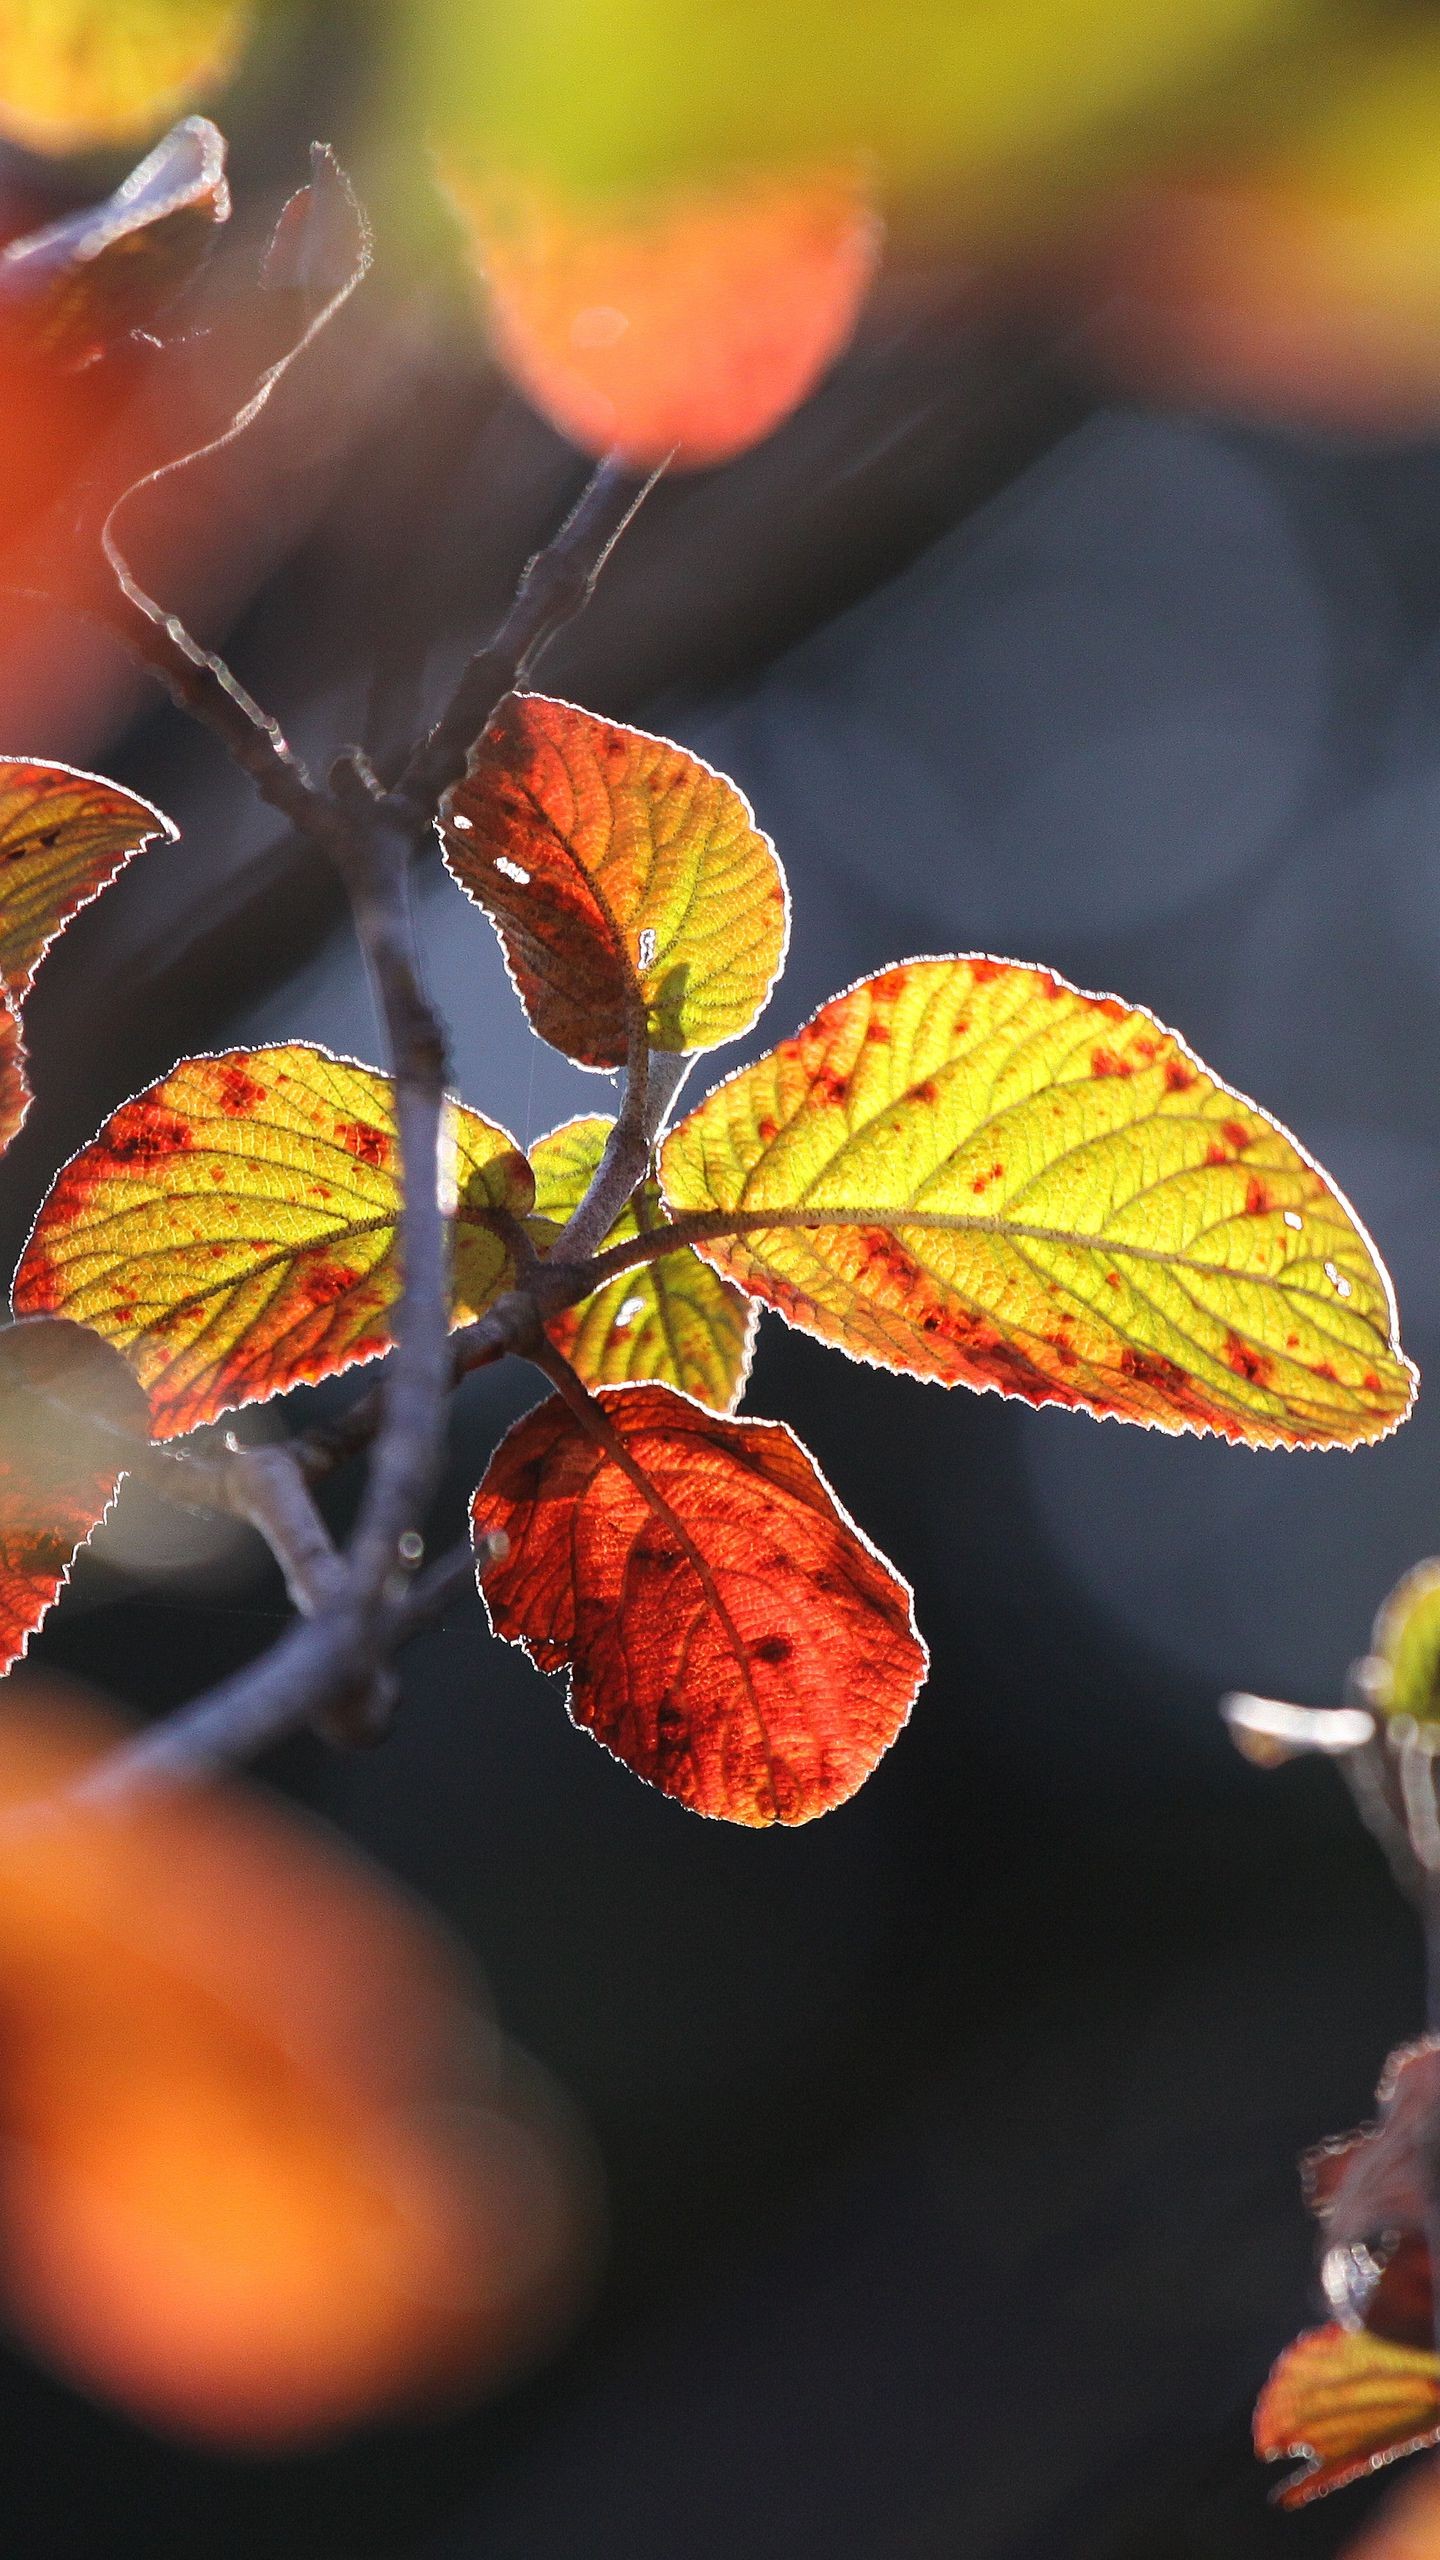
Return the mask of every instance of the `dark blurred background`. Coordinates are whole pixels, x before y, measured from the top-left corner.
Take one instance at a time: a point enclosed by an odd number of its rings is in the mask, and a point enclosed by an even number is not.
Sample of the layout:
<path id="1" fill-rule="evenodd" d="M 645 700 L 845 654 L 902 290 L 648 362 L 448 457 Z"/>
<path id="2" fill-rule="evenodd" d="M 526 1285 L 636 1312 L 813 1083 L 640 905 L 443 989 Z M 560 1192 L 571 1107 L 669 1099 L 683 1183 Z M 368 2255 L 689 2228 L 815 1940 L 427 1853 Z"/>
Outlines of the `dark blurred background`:
<path id="1" fill-rule="evenodd" d="M 796 1426 L 851 1509 L 912 1580 L 935 1665 L 910 1729 L 854 1803 L 798 1834 L 731 1834 L 648 1792 L 567 1724 L 559 1689 L 487 1639 L 474 1603 L 413 1651 L 394 1737 L 361 1758 L 297 1743 L 266 1770 L 425 1894 L 474 1950 L 507 2024 L 572 2094 L 604 2164 L 610 2243 L 596 2303 L 569 2346 L 495 2405 L 278 2463 L 212 2459 L 156 2440 L 10 2356 L 0 2374 L 0 2549 L 22 2560 L 251 2560 L 675 2560 L 1313 2560 L 1360 2528 L 1369 2490 L 1282 2519 L 1248 2450 L 1249 2407 L 1271 2359 L 1315 2309 L 1295 2154 L 1365 2114 L 1383 2055 L 1421 2016 L 1416 1933 L 1330 1771 L 1242 1767 L 1214 1713 L 1227 1685 L 1331 1704 L 1389 1583 L 1440 1540 L 1440 1417 L 1427 1399 L 1399 1437 L 1363 1454 L 1246 1454 L 877 1376 L 766 1322 L 747 1402 Z M 1125 403 L 1051 322 L 978 319 L 943 267 L 884 280 L 854 349 L 799 417 L 727 472 L 661 487 L 542 677 L 547 688 L 680 737 L 737 777 L 783 853 L 795 898 L 793 953 L 756 1050 L 855 977 L 909 953 L 989 949 L 1148 1004 L 1293 1128 L 1345 1188 L 1389 1263 L 1422 1374 L 1440 1335 L 1440 1107 L 1433 1068 L 1440 968 L 1440 452 L 1417 433 L 1381 441 Z M 282 543 L 256 535 L 224 607 L 238 671 L 317 757 L 364 726 L 375 667 L 428 637 L 417 679 L 430 705 L 582 482 L 584 466 L 493 375 L 477 333 L 419 329 L 383 234 L 372 308 L 328 360 L 361 396 L 317 459 L 311 409 L 282 393 L 256 435 L 294 503 Z M 103 761 L 183 825 L 69 934 L 27 1013 L 40 1100 L 0 1190 L 4 1247 L 17 1251 L 55 1162 L 186 1049 L 301 1035 L 373 1060 L 379 1039 L 332 896 L 202 741 L 142 699 L 109 661 L 12 748 Z M 131 1488 L 36 1651 L 148 1714 L 181 1702 L 272 1636 L 284 1602 L 245 1535 L 172 1515 Z M 433 864 L 420 885 L 426 944 L 464 1095 L 526 1141 L 596 1101 L 596 1084 L 527 1038 L 490 934 Z M 241 182 L 283 190 L 313 130 L 363 148 L 366 57 L 320 9 L 286 91 L 232 121 Z M 458 1407 L 442 1544 L 502 1427 L 537 1395 L 520 1367 L 472 1379 Z"/>

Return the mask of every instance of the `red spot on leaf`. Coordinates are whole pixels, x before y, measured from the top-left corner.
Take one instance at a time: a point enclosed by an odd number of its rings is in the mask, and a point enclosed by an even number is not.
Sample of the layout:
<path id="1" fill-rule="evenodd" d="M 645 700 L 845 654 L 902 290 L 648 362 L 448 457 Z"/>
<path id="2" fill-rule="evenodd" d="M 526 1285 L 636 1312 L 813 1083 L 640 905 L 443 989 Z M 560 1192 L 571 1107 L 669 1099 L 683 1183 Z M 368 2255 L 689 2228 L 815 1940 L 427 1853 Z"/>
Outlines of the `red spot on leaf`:
<path id="1" fill-rule="evenodd" d="M 1180 1059 L 1173 1058 L 1167 1062 L 1165 1073 L 1166 1086 L 1172 1093 L 1188 1092 L 1197 1082 L 1197 1074 Z"/>
<path id="2" fill-rule="evenodd" d="M 251 1116 L 266 1099 L 266 1088 L 232 1059 L 215 1061 L 214 1074 L 216 1100 L 221 1110 L 228 1115 L 238 1117 Z"/>
<path id="3" fill-rule="evenodd" d="M 1093 1077 L 1100 1078 L 1112 1077 L 1127 1078 L 1133 1074 L 1133 1063 L 1121 1057 L 1109 1047 L 1100 1046 L 1093 1051 L 1091 1057 L 1091 1072 Z"/>
<path id="4" fill-rule="evenodd" d="M 1268 1385 L 1273 1374 L 1273 1364 L 1269 1358 L 1231 1332 L 1227 1334 L 1224 1350 L 1225 1361 L 1234 1373 L 1253 1384 Z"/>
<path id="5" fill-rule="evenodd" d="M 1234 1119 L 1227 1119 L 1220 1124 L 1223 1136 L 1237 1153 L 1243 1152 L 1253 1140 L 1254 1134 L 1246 1125 Z"/>
<path id="6" fill-rule="evenodd" d="M 301 1276 L 301 1284 L 305 1297 L 315 1306 L 330 1304 L 342 1297 L 358 1283 L 360 1276 L 357 1271 L 344 1265 L 320 1261 L 306 1268 Z"/>
<path id="7" fill-rule="evenodd" d="M 1252 1175 L 1247 1182 L 1245 1209 L 1248 1215 L 1260 1215 L 1268 1211 L 1273 1205 L 1273 1196 L 1267 1185 L 1257 1177 Z"/>
<path id="8" fill-rule="evenodd" d="M 388 1134 L 372 1124 L 359 1120 L 338 1120 L 335 1124 L 335 1134 L 338 1141 L 356 1161 L 373 1169 L 383 1169 L 391 1162 L 392 1141 Z"/>

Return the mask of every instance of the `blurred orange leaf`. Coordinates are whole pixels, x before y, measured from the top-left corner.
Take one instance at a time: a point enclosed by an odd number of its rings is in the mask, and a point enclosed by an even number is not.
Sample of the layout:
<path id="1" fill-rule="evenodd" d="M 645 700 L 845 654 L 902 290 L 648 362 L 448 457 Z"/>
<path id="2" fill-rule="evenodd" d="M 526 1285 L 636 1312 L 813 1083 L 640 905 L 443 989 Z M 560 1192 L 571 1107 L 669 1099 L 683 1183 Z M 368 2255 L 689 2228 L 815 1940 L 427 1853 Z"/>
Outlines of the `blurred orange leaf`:
<path id="1" fill-rule="evenodd" d="M 17 324 L 21 345 L 44 361 L 71 367 L 91 362 L 133 330 L 152 323 L 204 263 L 230 210 L 224 138 L 208 120 L 196 117 L 180 122 L 110 198 L 12 242 L 0 254 L 0 314 Z"/>
<path id="2" fill-rule="evenodd" d="M 7 2028 L 0 2082 L 0 2296 L 40 2354 L 156 2425 L 223 2443 L 282 2447 L 384 2409 L 453 2398 L 534 2349 L 573 2289 L 581 2224 L 572 2166 L 553 2117 L 482 2017 L 447 1946 L 410 1905 L 321 1836 L 238 1789 L 88 1814 L 32 1806 L 77 1773 L 97 1744 L 46 1696 L 41 1714 L 18 1712 L 12 1692 L 0 1728 L 0 1986 Z"/>
<path id="3" fill-rule="evenodd" d="M 61 154 L 130 141 L 157 129 L 180 105 L 219 86 L 231 76 L 251 29 L 250 0 L 0 0 L 0 134 L 34 151 Z"/>
<path id="4" fill-rule="evenodd" d="M 609 1070 L 626 1062 L 632 1025 L 641 1024 L 652 1047 L 678 1053 L 717 1045 L 747 1029 L 762 1009 L 782 965 L 788 930 L 787 888 L 773 849 L 737 788 L 684 749 L 541 695 L 517 694 L 503 702 L 472 754 L 466 776 L 441 806 L 446 858 L 459 883 L 493 918 L 526 1013 L 540 1035 L 583 1065 Z"/>
<path id="5" fill-rule="evenodd" d="M 598 1438 L 581 1429 L 558 1398 L 523 1419 L 498 1448 L 472 1505 L 477 1537 L 504 1533 L 509 1553 L 485 1567 L 481 1586 L 494 1628 L 546 1671 L 571 1670 L 570 1715 L 637 1774 L 697 1812 L 751 1826 L 805 1822 L 847 1800 L 870 1774 L 903 1726 L 928 1665 L 906 1585 L 862 1537 L 805 1451 L 782 1424 L 721 1419 L 662 1386 L 607 1389 L 596 1398 Z"/>
<path id="6" fill-rule="evenodd" d="M 137 852 L 157 837 L 174 842 L 179 831 L 156 808 L 104 779 L 66 766 L 0 759 L 0 978 L 17 1001 L 27 993 L 42 956 L 70 918 L 100 892 Z"/>
<path id="7" fill-rule="evenodd" d="M 70 1315 L 123 1349 L 149 1393 L 157 1437 L 182 1434 L 228 1410 L 328 1376 L 387 1350 L 398 1283 L 395 1254 L 399 1193 L 392 1093 L 388 1078 L 315 1047 L 291 1045 L 191 1059 L 120 1110 L 60 1174 L 45 1202 L 15 1276 L 15 1312 Z M 455 1321 L 469 1321 L 512 1279 L 511 1255 L 495 1220 L 524 1217 L 534 1200 L 530 1171 L 511 1138 L 475 1113 L 456 1108 L 452 1120 L 456 1190 L 453 1284 Z"/>
<path id="8" fill-rule="evenodd" d="M 1277 2493 L 1278 2504 L 1293 2508 L 1340 2487 L 1398 2457 L 1440 2441 L 1440 2357 L 1332 2324 L 1303 2334 L 1277 2361 L 1256 2408 L 1255 2449 L 1266 2459 L 1303 2458 L 1307 2468 L 1285 2482 Z"/>
<path id="9" fill-rule="evenodd" d="M 105 1515 L 118 1489 L 125 1465 L 126 1441 L 148 1442 L 146 1399 L 123 1359 L 87 1329 L 67 1322 L 37 1319 L 0 1330 L 0 1672 L 19 1659 L 65 1584 L 75 1555 Z"/>
<path id="10" fill-rule="evenodd" d="M 547 1324 L 548 1335 L 588 1385 L 617 1385 L 646 1379 L 671 1384 L 718 1412 L 732 1411 L 744 1388 L 758 1316 L 754 1304 L 686 1248 L 613 1279 L 582 1304 L 564 1311 Z M 600 1117 L 575 1120 L 538 1141 L 530 1150 L 538 1213 L 561 1227 L 578 1206 L 599 1163 L 614 1122 Z M 658 1186 L 648 1178 L 605 1239 L 607 1247 L 653 1228 L 662 1218 Z"/>
<path id="11" fill-rule="evenodd" d="M 469 182 L 451 169 L 449 187 L 469 224 L 488 287 L 494 340 L 501 360 L 533 403 L 572 443 L 645 471 L 673 456 L 686 469 L 722 463 L 769 434 L 807 397 L 849 340 L 878 258 L 879 226 L 864 186 L 844 173 L 756 174 L 685 190 L 584 199 L 535 182 Z"/>
<path id="12" fill-rule="evenodd" d="M 1082 993 L 1044 969 L 967 957 L 912 961 L 867 980 L 821 1009 L 799 1035 L 722 1085 L 668 1137 L 661 1158 L 662 1191 L 675 1213 L 716 1213 L 704 1258 L 797 1324 L 864 1359 L 922 1376 L 1263 1445 L 1350 1443 L 1381 1438 L 1405 1418 L 1415 1377 L 1399 1349 L 1390 1283 L 1350 1208 L 1283 1129 L 1215 1077 L 1148 1012 Z"/>
<path id="13" fill-rule="evenodd" d="M 1344 2560 L 1433 2560 L 1440 2549 L 1440 2465 L 1429 2461 L 1386 2498 L 1374 2525 L 1344 2547 Z"/>

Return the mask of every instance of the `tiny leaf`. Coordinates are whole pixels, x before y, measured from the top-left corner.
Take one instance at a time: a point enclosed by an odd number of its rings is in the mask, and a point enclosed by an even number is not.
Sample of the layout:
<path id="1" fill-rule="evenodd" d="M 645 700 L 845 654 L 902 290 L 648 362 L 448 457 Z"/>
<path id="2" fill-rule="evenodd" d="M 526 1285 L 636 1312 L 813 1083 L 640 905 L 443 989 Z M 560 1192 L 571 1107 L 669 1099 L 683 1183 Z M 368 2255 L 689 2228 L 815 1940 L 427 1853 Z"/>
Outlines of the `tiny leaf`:
<path id="1" fill-rule="evenodd" d="M 1440 1559 L 1426 1559 L 1405 1574 L 1381 1606 L 1372 1635 L 1372 1650 L 1364 1665 L 1364 1693 L 1367 1703 L 1386 1714 L 1411 1717 L 1418 1723 L 1440 1723 Z"/>
<path id="2" fill-rule="evenodd" d="M 721 1419 L 661 1386 L 608 1389 L 597 1398 L 599 1438 L 581 1429 L 558 1398 L 526 1417 L 498 1448 L 472 1506 L 477 1540 L 501 1533 L 509 1549 L 481 1575 L 493 1627 L 546 1671 L 571 1670 L 570 1715 L 639 1775 L 696 1811 L 750 1826 L 805 1822 L 848 1799 L 871 1773 L 904 1724 L 928 1666 L 907 1587 L 864 1539 L 793 1435 L 778 1423 Z"/>
<path id="3" fill-rule="evenodd" d="M 178 831 L 155 807 L 102 778 L 62 765 L 0 759 L 0 979 L 18 1002 L 28 991 L 41 958 L 70 918 L 92 900 L 137 853 L 156 838 L 174 842 Z"/>
<path id="4" fill-rule="evenodd" d="M 1285 1130 L 1216 1078 L 1148 1012 L 1082 993 L 1044 969 L 966 956 L 908 962 L 860 984 L 821 1009 L 801 1033 L 717 1089 L 672 1133 L 661 1155 L 661 1186 L 674 1212 L 699 1212 L 712 1232 L 696 1239 L 707 1260 L 803 1328 L 881 1366 L 1164 1427 L 1212 1431 L 1257 1445 L 1352 1444 L 1385 1436 L 1407 1414 L 1415 1375 L 1399 1348 L 1390 1282 L 1350 1208 Z"/>
<path id="5" fill-rule="evenodd" d="M 74 1556 L 106 1514 L 124 1473 L 126 1439 L 144 1444 L 149 1436 L 145 1398 L 124 1360 L 91 1332 L 78 1325 L 41 1319 L 0 1330 L 0 1671 L 7 1671 L 22 1654 L 67 1581 Z"/>
<path id="6" fill-rule="evenodd" d="M 1256 2449 L 1265 2459 L 1303 2458 L 1306 2468 L 1285 2482 L 1277 2493 L 1278 2504 L 1291 2509 L 1343 2486 L 1394 2459 L 1440 2441 L 1440 2360 L 1434 2353 L 1398 2346 L 1364 2332 L 1332 2324 L 1304 2333 L 1276 2362 L 1256 2407 L 1254 2431 Z"/>
<path id="7" fill-rule="evenodd" d="M 608 1070 L 624 1064 L 637 1020 L 654 1048 L 678 1053 L 715 1046 L 747 1030 L 763 1008 L 783 962 L 788 930 L 787 891 L 772 847 L 738 788 L 684 749 L 547 697 L 513 694 L 502 703 L 472 754 L 466 776 L 441 806 L 446 860 L 462 886 L 492 916 L 526 1013 L 541 1036 L 584 1066 Z"/>
<path id="8" fill-rule="evenodd" d="M 472 231 L 489 291 L 491 322 L 500 359 L 540 411 L 580 448 L 647 470 L 671 457 L 692 470 L 725 461 L 768 435 L 805 399 L 848 342 L 874 271 L 880 232 L 863 186 L 845 174 L 750 175 L 700 188 L 588 199 L 530 184 L 467 181 L 452 161 L 447 182 Z"/>
<path id="9" fill-rule="evenodd" d="M 26 349 L 61 367 L 83 366 L 106 352 L 132 331 L 153 322 L 204 263 L 230 210 L 224 138 L 206 118 L 191 117 L 178 124 L 111 197 L 14 241 L 0 255 L 0 311 L 20 322 Z"/>
<path id="10" fill-rule="evenodd" d="M 588 1385 L 619 1385 L 641 1380 L 671 1384 L 718 1412 L 730 1412 L 743 1392 L 759 1313 L 753 1303 L 685 1247 L 663 1259 L 622 1274 L 578 1306 L 564 1311 L 547 1324 L 548 1335 Z M 614 1122 L 585 1117 L 556 1130 L 530 1149 L 538 1213 L 562 1226 L 580 1202 L 597 1167 Z M 660 1222 L 659 1187 L 649 1178 L 612 1228 L 607 1244 L 623 1242 Z"/>
<path id="11" fill-rule="evenodd" d="M 232 73 L 251 28 L 250 0 L 39 0 L 0 0 L 0 134 L 34 151 L 62 154 L 129 141 L 155 131 L 183 104 L 220 86 Z"/>
<path id="12" fill-rule="evenodd" d="M 63 1313 L 95 1329 L 125 1352 L 149 1393 L 156 1437 L 178 1436 L 230 1409 L 334 1374 L 388 1349 L 398 1281 L 394 1244 L 400 1203 L 391 1083 L 374 1071 L 307 1045 L 291 1045 L 187 1060 L 116 1114 L 58 1176 L 24 1252 L 13 1289 L 16 1313 Z M 527 1215 L 534 1195 L 529 1169 L 510 1136 L 472 1112 L 456 1108 L 453 1120 L 456 1192 L 453 1283 L 455 1321 L 469 1321 L 513 1278 L 511 1256 L 495 1219 Z"/>

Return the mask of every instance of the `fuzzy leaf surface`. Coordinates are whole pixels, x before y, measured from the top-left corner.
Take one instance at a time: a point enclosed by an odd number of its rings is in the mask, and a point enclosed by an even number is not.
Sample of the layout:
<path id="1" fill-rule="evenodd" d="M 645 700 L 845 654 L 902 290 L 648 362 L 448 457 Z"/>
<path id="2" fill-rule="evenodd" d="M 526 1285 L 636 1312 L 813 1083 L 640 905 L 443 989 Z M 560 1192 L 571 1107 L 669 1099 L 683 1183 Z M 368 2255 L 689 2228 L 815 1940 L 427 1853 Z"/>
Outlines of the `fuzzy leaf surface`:
<path id="1" fill-rule="evenodd" d="M 63 765 L 0 759 L 0 980 L 17 1001 L 27 993 L 42 957 L 71 917 L 105 888 L 134 855 L 155 839 L 174 842 L 179 830 L 152 805 L 106 780 Z"/>
<path id="2" fill-rule="evenodd" d="M 743 1230 L 700 1242 L 707 1260 L 797 1325 L 877 1364 L 940 1380 L 1260 1445 L 1352 1444 L 1385 1436 L 1407 1414 L 1415 1375 L 1400 1349 L 1390 1282 L 1354 1212 L 1284 1129 L 1217 1079 L 1150 1013 L 1083 993 L 1043 969 L 965 956 L 908 962 L 863 982 L 821 1009 L 801 1033 L 717 1089 L 672 1133 L 662 1153 L 661 1184 L 670 1207 Z"/>
<path id="3" fill-rule="evenodd" d="M 7 1671 L 24 1652 L 67 1580 L 76 1554 L 105 1515 L 124 1474 L 126 1439 L 145 1445 L 150 1432 L 144 1395 L 123 1359 L 90 1331 L 72 1323 L 39 1319 L 0 1330 L 0 1672 Z"/>
<path id="4" fill-rule="evenodd" d="M 0 0 L 0 134 L 36 152 L 63 154 L 146 138 L 189 102 L 220 87 L 235 68 L 253 20 L 249 0 Z"/>
<path id="5" fill-rule="evenodd" d="M 476 1537 L 503 1531 L 509 1555 L 485 1568 L 481 1586 L 494 1627 L 545 1671 L 571 1670 L 570 1715 L 638 1775 L 697 1812 L 751 1826 L 804 1822 L 847 1800 L 870 1774 L 903 1726 L 928 1666 L 906 1585 L 865 1540 L 785 1425 L 720 1418 L 659 1385 L 603 1390 L 597 1399 L 605 1445 L 581 1428 L 558 1398 L 523 1419 L 499 1446 L 472 1505 Z"/>
<path id="6" fill-rule="evenodd" d="M 681 1053 L 715 1046 L 749 1029 L 767 1000 L 783 960 L 788 930 L 787 888 L 773 849 L 738 788 L 683 748 L 544 696 L 519 693 L 502 703 L 472 754 L 467 775 L 441 806 L 446 859 L 459 884 L 491 915 L 529 1020 L 542 1037 L 584 1066 L 608 1070 L 624 1064 L 637 1019 L 653 1048 Z"/>
<path id="7" fill-rule="evenodd" d="M 587 198 L 530 182 L 469 181 L 451 164 L 447 183 L 470 228 L 488 291 L 492 331 L 501 361 L 536 407 L 571 441 L 598 457 L 612 452 L 640 471 L 674 458 L 680 468 L 703 468 L 725 461 L 767 436 L 805 399 L 847 343 L 874 270 L 880 234 L 863 186 L 843 173 L 752 175 L 699 187 Z"/>
<path id="8" fill-rule="evenodd" d="M 302 1043 L 193 1058 L 120 1110 L 58 1176 L 20 1262 L 13 1294 L 17 1313 L 63 1313 L 93 1328 L 125 1352 L 149 1393 L 156 1437 L 178 1436 L 228 1410 L 334 1374 L 388 1349 L 398 1282 L 395 1248 L 400 1199 L 390 1079 Z M 456 1323 L 476 1316 L 513 1277 L 510 1250 L 493 1223 L 496 1212 L 524 1218 L 534 1199 L 530 1170 L 507 1132 L 457 1106 L 452 1121 L 457 1193 L 452 1287 Z"/>
<path id="9" fill-rule="evenodd" d="M 1291 2509 L 1345 2485 L 1393 2459 L 1440 2441 L 1440 2357 L 1333 2324 L 1304 2333 L 1277 2361 L 1256 2407 L 1254 2429 L 1256 2451 L 1266 2459 L 1303 2458 L 1307 2467 L 1281 2485 L 1276 2502 Z"/>
<path id="10" fill-rule="evenodd" d="M 546 1331 L 588 1386 L 621 1385 L 638 1380 L 673 1385 L 715 1411 L 729 1413 L 740 1398 L 748 1372 L 759 1309 L 686 1247 L 663 1259 L 620 1275 L 582 1304 L 551 1318 Z M 595 1173 L 614 1122 L 593 1116 L 569 1123 L 543 1138 L 530 1149 L 538 1213 L 562 1227 L 579 1203 Z M 658 1186 L 648 1178 L 612 1229 L 606 1245 L 622 1242 L 658 1224 L 662 1214 Z"/>
<path id="11" fill-rule="evenodd" d="M 20 323 L 24 348 L 50 363 L 72 369 L 105 354 L 130 332 L 154 321 L 205 262 L 230 211 L 224 138 L 207 118 L 191 117 L 177 125 L 111 197 L 10 243 L 0 255 L 0 312 Z"/>

